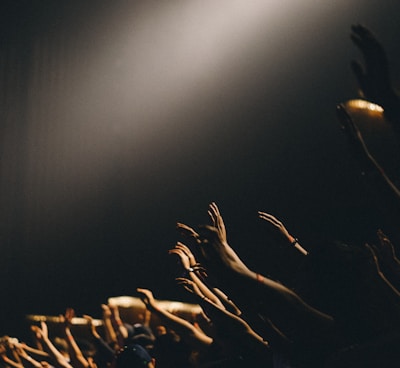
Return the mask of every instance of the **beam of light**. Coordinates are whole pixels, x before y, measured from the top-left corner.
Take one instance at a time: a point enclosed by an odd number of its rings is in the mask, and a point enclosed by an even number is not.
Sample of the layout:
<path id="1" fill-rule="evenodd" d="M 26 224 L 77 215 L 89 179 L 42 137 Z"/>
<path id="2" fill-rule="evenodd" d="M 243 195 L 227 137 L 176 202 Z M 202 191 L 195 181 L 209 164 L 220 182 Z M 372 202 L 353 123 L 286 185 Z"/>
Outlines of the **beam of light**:
<path id="1" fill-rule="evenodd" d="M 180 131 L 201 125 L 202 130 L 196 129 L 196 141 L 205 141 L 212 135 L 219 115 L 235 109 L 236 101 L 247 93 L 258 93 L 252 89 L 260 75 L 266 74 L 273 94 L 277 92 L 281 76 L 278 72 L 281 66 L 293 58 L 301 58 L 296 52 L 302 52 L 305 56 L 316 44 L 311 42 L 300 45 L 299 40 L 309 36 L 309 29 L 334 19 L 333 10 L 338 13 L 350 7 L 347 1 L 336 2 L 334 7 L 322 1 L 233 0 L 217 1 L 199 1 L 144 2 L 133 8 L 130 1 L 110 11 L 92 18 L 84 30 L 72 30 L 55 51 L 50 49 L 58 39 L 39 40 L 35 50 L 43 55 L 37 58 L 32 70 L 37 73 L 32 79 L 31 93 L 30 170 L 28 175 L 36 189 L 28 189 L 40 203 L 43 196 L 50 203 L 66 203 L 79 202 L 84 197 L 101 189 L 102 183 L 121 162 L 130 161 L 138 175 L 146 175 L 149 164 L 168 156 L 168 144 L 161 144 L 169 140 L 190 150 L 190 142 L 179 141 Z"/>

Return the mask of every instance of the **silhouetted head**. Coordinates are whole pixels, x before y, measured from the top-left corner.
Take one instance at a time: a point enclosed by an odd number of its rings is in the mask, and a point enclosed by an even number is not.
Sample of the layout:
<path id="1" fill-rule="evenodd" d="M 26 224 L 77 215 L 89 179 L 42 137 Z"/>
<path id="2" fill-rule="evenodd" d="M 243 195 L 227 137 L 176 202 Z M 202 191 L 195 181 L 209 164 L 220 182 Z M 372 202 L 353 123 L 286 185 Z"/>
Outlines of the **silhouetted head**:
<path id="1" fill-rule="evenodd" d="M 116 364 L 116 368 L 154 368 L 154 361 L 146 349 L 141 346 L 137 344 L 133 344 L 135 345 L 125 346 L 117 355 Z"/>

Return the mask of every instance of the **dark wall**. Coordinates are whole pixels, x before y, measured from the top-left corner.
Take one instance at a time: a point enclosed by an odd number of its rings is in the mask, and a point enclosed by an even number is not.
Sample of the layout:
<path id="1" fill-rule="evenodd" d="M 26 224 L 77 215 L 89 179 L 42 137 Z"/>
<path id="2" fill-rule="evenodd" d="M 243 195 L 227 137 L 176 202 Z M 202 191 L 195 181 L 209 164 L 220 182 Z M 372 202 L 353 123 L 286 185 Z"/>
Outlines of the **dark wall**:
<path id="1" fill-rule="evenodd" d="M 270 231 L 257 218 L 257 210 L 265 210 L 282 219 L 293 233 L 310 243 L 322 236 L 361 241 L 371 238 L 378 227 L 392 228 L 371 199 L 336 121 L 335 103 L 357 96 L 357 88 L 349 67 L 350 59 L 360 56 L 349 39 L 350 25 L 360 21 L 371 27 L 386 46 L 393 68 L 393 79 L 399 81 L 399 5 L 395 2 L 339 2 L 322 12 L 288 10 L 275 33 L 259 16 L 256 29 L 243 37 L 243 44 L 227 46 L 222 60 L 212 58 L 219 48 L 205 61 L 213 60 L 208 74 L 197 73 L 200 65 L 175 46 L 187 38 L 185 17 L 197 20 L 192 46 L 186 46 L 189 54 L 208 44 L 206 30 L 216 11 L 211 3 L 201 5 L 210 8 L 209 17 L 192 14 L 188 5 L 174 8 L 152 2 L 62 1 L 19 2 L 5 4 L 1 29 L 1 123 L 0 146 L 1 292 L 5 301 L 0 331 L 11 335 L 26 313 L 57 314 L 70 305 L 79 313 L 99 314 L 101 304 L 109 296 L 134 293 L 136 286 L 150 287 L 157 297 L 168 299 L 186 297 L 175 285 L 176 261 L 166 253 L 178 238 L 174 222 L 181 221 L 194 225 L 207 222 L 207 205 L 216 200 L 224 216 L 232 244 L 249 263 L 281 279 L 288 279 L 298 260 L 277 245 L 266 244 Z M 241 37 L 237 24 L 231 24 L 220 44 Z M 284 269 L 280 266 L 285 258 L 289 266 Z M 192 60 L 192 73 L 185 60 Z"/>

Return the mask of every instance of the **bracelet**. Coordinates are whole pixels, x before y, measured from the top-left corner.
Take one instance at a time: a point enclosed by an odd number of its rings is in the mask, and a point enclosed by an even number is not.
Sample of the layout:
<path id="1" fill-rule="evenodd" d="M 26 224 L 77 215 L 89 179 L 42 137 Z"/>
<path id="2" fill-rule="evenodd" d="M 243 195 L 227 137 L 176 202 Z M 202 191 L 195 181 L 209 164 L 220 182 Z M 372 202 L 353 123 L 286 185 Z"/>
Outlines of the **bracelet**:
<path id="1" fill-rule="evenodd" d="M 292 246 L 296 246 L 294 245 L 300 242 L 298 240 L 297 238 L 293 238 L 293 239 L 291 243 Z"/>
<path id="2" fill-rule="evenodd" d="M 189 272 L 194 272 L 194 268 L 190 267 L 186 270 L 189 274 Z"/>

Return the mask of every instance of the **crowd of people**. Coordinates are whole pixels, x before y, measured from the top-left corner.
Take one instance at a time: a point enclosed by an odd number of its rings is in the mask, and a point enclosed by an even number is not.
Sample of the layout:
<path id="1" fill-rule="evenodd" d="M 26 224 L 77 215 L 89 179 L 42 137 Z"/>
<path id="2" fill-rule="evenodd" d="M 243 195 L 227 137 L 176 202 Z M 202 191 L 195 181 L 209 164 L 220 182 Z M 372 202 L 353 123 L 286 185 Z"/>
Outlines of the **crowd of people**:
<path id="1" fill-rule="evenodd" d="M 177 223 L 177 229 L 182 238 L 169 253 L 178 259 L 183 271 L 176 279 L 177 284 L 191 294 L 202 309 L 191 321 L 162 307 L 150 290 L 141 287 L 136 290 L 146 309 L 146 314 L 132 325 L 121 319 L 118 306 L 112 304 L 102 305 L 103 320 L 101 332 L 90 316 L 85 315 L 90 334 L 90 341 L 81 341 L 70 331 L 74 312 L 69 308 L 61 318 L 62 336 L 50 336 L 46 321 L 31 326 L 33 339 L 28 345 L 5 335 L 0 342 L 1 364 L 7 368 L 55 367 L 60 368 L 132 368 L 137 367 L 178 368 L 201 367 L 266 367 L 282 368 L 309 367 L 328 368 L 351 367 L 394 367 L 400 364 L 400 263 L 391 240 L 382 230 L 376 229 L 376 239 L 365 239 L 365 243 L 352 245 L 337 241 L 326 242 L 311 250 L 290 233 L 283 223 L 271 214 L 259 211 L 259 218 L 269 224 L 287 245 L 287 252 L 298 252 L 304 262 L 307 281 L 301 291 L 294 291 L 293 285 L 285 285 L 268 276 L 268 270 L 257 270 L 250 268 L 230 245 L 223 218 L 217 205 L 212 202 L 208 208 L 210 224 L 193 227 L 183 223 Z M 372 103 L 382 107 L 382 117 L 398 139 L 400 131 L 400 99 L 391 83 L 388 62 L 384 49 L 373 34 L 364 26 L 354 25 L 350 36 L 363 55 L 364 63 L 353 62 L 352 67 L 358 82 L 367 113 Z M 399 207 L 400 192 L 395 179 L 384 171 L 385 163 L 379 162 L 370 151 L 352 115 L 351 106 L 345 103 L 337 105 L 338 118 L 360 163 L 360 170 L 374 189 L 374 193 L 389 206 Z M 153 316 L 157 316 L 158 324 L 151 323 Z"/>

